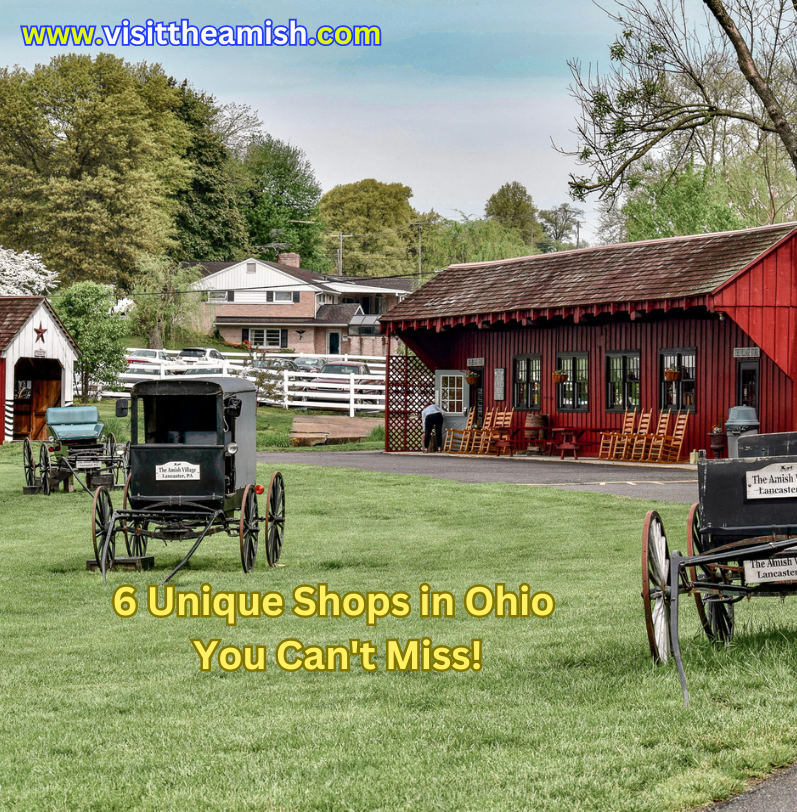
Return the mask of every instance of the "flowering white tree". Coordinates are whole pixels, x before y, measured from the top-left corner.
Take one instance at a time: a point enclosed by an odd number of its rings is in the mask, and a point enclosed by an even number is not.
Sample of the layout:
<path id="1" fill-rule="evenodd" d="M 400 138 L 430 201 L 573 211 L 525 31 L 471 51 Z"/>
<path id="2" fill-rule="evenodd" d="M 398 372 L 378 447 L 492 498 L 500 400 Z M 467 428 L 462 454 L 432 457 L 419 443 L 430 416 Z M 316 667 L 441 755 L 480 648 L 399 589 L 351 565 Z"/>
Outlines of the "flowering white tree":
<path id="1" fill-rule="evenodd" d="M 41 295 L 45 294 L 55 287 L 58 281 L 57 273 L 48 269 L 42 261 L 40 255 L 25 251 L 18 253 L 10 249 L 5 249 L 0 245 L 0 295 Z"/>

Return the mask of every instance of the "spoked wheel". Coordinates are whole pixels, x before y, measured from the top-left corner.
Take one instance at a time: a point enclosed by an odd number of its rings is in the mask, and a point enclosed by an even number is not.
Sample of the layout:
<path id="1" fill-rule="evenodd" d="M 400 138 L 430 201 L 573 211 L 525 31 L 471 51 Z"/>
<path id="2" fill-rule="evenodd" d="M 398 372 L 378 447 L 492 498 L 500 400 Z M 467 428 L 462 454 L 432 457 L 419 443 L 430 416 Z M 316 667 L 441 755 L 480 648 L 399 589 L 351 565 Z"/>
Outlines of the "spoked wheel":
<path id="1" fill-rule="evenodd" d="M 734 604 L 721 597 L 695 591 L 694 594 L 699 618 L 704 631 L 710 640 L 720 643 L 730 644 L 734 631 Z M 703 541 L 699 532 L 700 524 L 699 504 L 694 504 L 690 511 L 687 526 L 687 556 L 697 556 L 703 553 Z M 713 583 L 726 583 L 728 579 L 726 575 L 713 566 L 689 566 L 689 577 L 691 581 L 705 581 Z"/>
<path id="2" fill-rule="evenodd" d="M 647 633 L 651 652 L 655 663 L 666 663 L 670 654 L 670 631 L 669 600 L 666 596 L 667 581 L 669 574 L 670 558 L 662 521 L 657 511 L 649 511 L 644 520 L 642 547 L 642 593 Z"/>
<path id="3" fill-rule="evenodd" d="M 268 564 L 272 567 L 276 566 L 280 557 L 284 536 L 285 514 L 285 490 L 283 478 L 280 472 L 275 472 L 269 485 L 267 497 L 266 532 L 267 530 L 266 548 Z"/>
<path id="4" fill-rule="evenodd" d="M 50 494 L 51 480 L 51 464 L 49 451 L 46 445 L 42 444 L 39 455 L 39 472 L 42 492 L 45 496 Z"/>
<path id="5" fill-rule="evenodd" d="M 148 537 L 145 533 L 149 530 L 150 521 L 134 521 L 132 525 L 128 525 L 124 519 L 120 519 L 120 528 L 122 531 L 128 556 L 135 557 L 142 557 L 146 555 L 148 541 Z M 130 476 L 127 476 L 123 496 L 123 509 L 127 509 L 128 505 L 128 497 L 130 482 Z"/>
<path id="6" fill-rule="evenodd" d="M 92 523 L 92 540 L 97 564 L 102 566 L 101 556 L 105 539 L 113 514 L 112 504 L 110 494 L 105 486 L 101 486 L 96 491 L 93 504 Z M 110 570 L 115 559 L 115 532 L 112 531 L 105 561 L 105 571 Z"/>
<path id="7" fill-rule="evenodd" d="M 104 452 L 105 456 L 115 456 L 116 446 L 116 440 L 115 435 L 110 431 L 106 436 L 104 446 L 105 444 Z"/>
<path id="8" fill-rule="evenodd" d="M 35 484 L 35 464 L 33 458 L 33 452 L 31 443 L 29 438 L 25 436 L 23 443 L 23 458 L 25 482 L 28 487 L 33 487 Z"/>
<path id="9" fill-rule="evenodd" d="M 254 488 L 251 484 L 246 486 L 243 496 L 239 528 L 241 559 L 244 572 L 249 573 L 254 567 L 257 551 L 259 532 L 259 518 L 257 496 Z"/>

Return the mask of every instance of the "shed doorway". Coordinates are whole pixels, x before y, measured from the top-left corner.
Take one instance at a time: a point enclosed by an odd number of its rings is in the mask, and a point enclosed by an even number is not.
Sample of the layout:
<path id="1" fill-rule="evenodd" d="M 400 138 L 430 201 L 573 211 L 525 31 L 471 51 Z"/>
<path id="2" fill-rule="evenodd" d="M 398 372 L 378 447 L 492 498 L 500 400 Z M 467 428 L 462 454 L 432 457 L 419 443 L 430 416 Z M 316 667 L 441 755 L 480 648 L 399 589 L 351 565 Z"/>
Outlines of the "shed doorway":
<path id="1" fill-rule="evenodd" d="M 22 439 L 27 436 L 32 440 L 43 440 L 47 439 L 46 420 L 46 412 L 48 408 L 60 406 L 62 402 L 62 366 L 56 359 L 20 358 L 15 365 L 14 374 L 14 439 Z"/>

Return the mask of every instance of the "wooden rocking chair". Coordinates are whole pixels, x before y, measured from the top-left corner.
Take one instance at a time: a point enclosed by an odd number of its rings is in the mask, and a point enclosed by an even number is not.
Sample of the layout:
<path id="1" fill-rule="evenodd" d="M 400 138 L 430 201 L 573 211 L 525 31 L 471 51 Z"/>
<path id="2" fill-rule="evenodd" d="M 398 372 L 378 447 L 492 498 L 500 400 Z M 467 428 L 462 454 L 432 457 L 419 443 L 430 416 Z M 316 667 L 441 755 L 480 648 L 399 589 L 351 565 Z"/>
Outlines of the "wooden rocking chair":
<path id="1" fill-rule="evenodd" d="M 671 414 L 671 410 L 664 410 L 660 413 L 657 427 L 655 433 L 650 436 L 647 448 L 647 455 L 644 461 L 653 462 L 658 461 L 660 456 L 665 437 L 669 434 L 669 425 Z"/>
<path id="2" fill-rule="evenodd" d="M 677 415 L 672 435 L 665 435 L 658 461 L 670 463 L 676 463 L 680 461 L 685 434 L 689 416 L 689 412 L 686 411 Z"/>
<path id="3" fill-rule="evenodd" d="M 652 435 L 650 435 L 650 425 L 652 421 L 653 409 L 649 412 L 641 415 L 637 431 L 632 435 L 633 439 L 630 455 L 630 460 L 638 462 L 644 461 L 646 451 Z"/>
<path id="4" fill-rule="evenodd" d="M 634 433 L 637 412 L 636 408 L 625 411 L 621 431 L 613 433 L 613 441 L 611 449 L 611 455 L 607 459 L 618 460 L 622 460 L 626 459 L 629 452 L 630 444 L 630 440 Z"/>
<path id="5" fill-rule="evenodd" d="M 483 429 L 481 433 L 478 454 L 498 454 L 500 450 L 497 445 L 504 435 L 508 435 L 511 425 L 512 418 L 514 413 L 513 410 L 505 411 L 500 411 L 496 410 L 494 414 L 492 424 L 488 430 Z"/>
<path id="6" fill-rule="evenodd" d="M 472 407 L 468 413 L 464 429 L 457 429 L 453 428 L 447 429 L 443 447 L 443 452 L 450 453 L 468 453 L 473 440 L 473 435 L 476 409 Z"/>
<path id="7" fill-rule="evenodd" d="M 494 420 L 497 413 L 496 410 L 486 410 L 481 428 L 475 428 L 473 431 L 473 436 L 469 451 L 469 453 L 473 453 L 477 454 L 482 453 L 481 449 L 483 444 L 489 441 L 489 436 L 492 429 Z"/>

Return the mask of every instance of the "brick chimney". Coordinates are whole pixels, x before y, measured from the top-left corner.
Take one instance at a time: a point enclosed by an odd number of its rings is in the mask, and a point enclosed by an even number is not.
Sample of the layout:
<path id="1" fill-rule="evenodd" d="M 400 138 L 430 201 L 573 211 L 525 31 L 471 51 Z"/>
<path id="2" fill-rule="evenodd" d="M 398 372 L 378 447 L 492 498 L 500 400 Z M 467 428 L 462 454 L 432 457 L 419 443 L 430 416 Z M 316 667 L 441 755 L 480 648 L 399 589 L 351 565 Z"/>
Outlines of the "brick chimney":
<path id="1" fill-rule="evenodd" d="M 300 267 L 300 255 L 296 253 L 280 253 L 278 256 L 278 263 L 298 268 Z"/>

